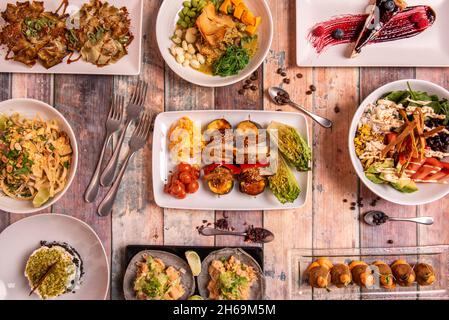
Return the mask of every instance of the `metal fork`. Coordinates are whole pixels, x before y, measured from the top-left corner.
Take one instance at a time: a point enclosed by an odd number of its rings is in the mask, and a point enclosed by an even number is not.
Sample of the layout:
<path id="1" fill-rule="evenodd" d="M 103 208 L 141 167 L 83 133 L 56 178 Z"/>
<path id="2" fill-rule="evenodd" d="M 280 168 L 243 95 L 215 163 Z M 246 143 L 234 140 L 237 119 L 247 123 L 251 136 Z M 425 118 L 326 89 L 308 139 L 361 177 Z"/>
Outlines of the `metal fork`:
<path id="1" fill-rule="evenodd" d="M 108 116 L 106 123 L 106 134 L 102 149 L 94 172 L 90 182 L 87 188 L 85 193 L 84 198 L 86 202 L 90 203 L 94 201 L 98 193 L 99 189 L 99 179 L 101 166 L 107 146 L 108 146 L 113 135 L 120 127 L 123 122 L 124 116 L 124 97 L 116 94 L 113 98 Z"/>
<path id="2" fill-rule="evenodd" d="M 145 103 L 147 93 L 148 85 L 145 81 L 139 80 L 127 108 L 127 121 L 125 127 L 120 136 L 117 147 L 116 147 L 110 160 L 104 170 L 100 178 L 100 184 L 103 186 L 110 186 L 114 180 L 115 173 L 117 166 L 123 142 L 125 138 L 126 133 L 132 122 L 138 118 L 142 110 Z"/>
<path id="3" fill-rule="evenodd" d="M 144 112 L 140 119 L 138 124 L 134 131 L 129 143 L 129 150 L 124 162 L 115 181 L 105 197 L 99 206 L 98 211 L 99 216 L 107 216 L 111 211 L 119 188 L 125 171 L 131 159 L 139 149 L 143 148 L 148 140 L 151 130 L 152 117 L 149 112 Z"/>

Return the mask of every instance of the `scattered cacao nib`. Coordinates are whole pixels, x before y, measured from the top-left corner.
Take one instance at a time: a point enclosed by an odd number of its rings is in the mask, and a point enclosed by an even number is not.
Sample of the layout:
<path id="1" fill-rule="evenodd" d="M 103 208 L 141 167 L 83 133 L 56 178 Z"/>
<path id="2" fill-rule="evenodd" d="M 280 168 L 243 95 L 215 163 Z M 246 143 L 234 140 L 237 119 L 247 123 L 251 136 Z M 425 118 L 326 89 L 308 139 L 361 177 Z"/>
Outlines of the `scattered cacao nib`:
<path id="1" fill-rule="evenodd" d="M 352 207 L 351 205 L 350 210 L 354 210 L 353 211 L 356 209 L 353 205 Z"/>
<path id="2" fill-rule="evenodd" d="M 251 85 L 250 84 L 253 82 L 251 80 L 247 79 L 246 81 L 245 79 L 245 84 Z"/>
<path id="3" fill-rule="evenodd" d="M 255 243 L 262 242 L 267 236 L 268 235 L 265 229 L 261 228 L 254 228 L 254 226 L 253 225 L 249 225 L 246 231 L 247 235 L 244 241 L 246 242 Z"/>
<path id="4" fill-rule="evenodd" d="M 390 240 L 387 241 L 388 244 L 393 244 L 394 242 L 394 241 L 390 239 Z"/>
<path id="5" fill-rule="evenodd" d="M 225 218 L 220 218 L 222 219 L 218 219 L 215 223 L 215 227 L 218 229 L 223 230 L 229 230 L 229 224 L 227 219 Z"/>
<path id="6" fill-rule="evenodd" d="M 308 90 L 307 92 L 306 90 L 306 95 L 311 95 L 312 93 L 312 91 Z"/>
<path id="7" fill-rule="evenodd" d="M 255 81 L 259 79 L 255 76 L 253 74 L 250 78 L 251 81 Z"/>
<path id="8" fill-rule="evenodd" d="M 204 224 L 208 223 L 208 221 L 206 220 L 202 220 L 203 225 Z"/>
<path id="9" fill-rule="evenodd" d="M 344 204 L 345 203 L 349 201 L 347 199 L 343 199 Z"/>
<path id="10" fill-rule="evenodd" d="M 337 113 L 341 112 L 340 111 L 340 108 L 337 106 L 334 107 L 334 112 Z"/>
<path id="11" fill-rule="evenodd" d="M 355 206 L 356 204 L 356 202 L 351 202 L 351 206 Z"/>
<path id="12" fill-rule="evenodd" d="M 239 89 L 238 92 L 239 95 L 243 95 L 244 93 L 244 89 Z"/>
<path id="13" fill-rule="evenodd" d="M 280 74 L 284 72 L 285 71 L 281 68 L 278 68 L 277 71 L 278 74 Z"/>
<path id="14" fill-rule="evenodd" d="M 257 78 L 259 73 L 258 73 L 257 69 L 256 71 L 254 71 L 252 75 Z"/>
<path id="15" fill-rule="evenodd" d="M 315 92 L 316 90 L 316 86 L 312 85 L 309 86 L 309 87 L 312 92 Z"/>
<path id="16" fill-rule="evenodd" d="M 284 83 L 289 84 L 290 83 L 290 79 L 289 78 L 285 78 L 283 81 Z"/>
<path id="17" fill-rule="evenodd" d="M 256 91 L 258 89 L 257 86 L 253 85 L 249 88 L 253 91 Z"/>
<path id="18" fill-rule="evenodd" d="M 246 84 L 243 86 L 243 90 L 244 88 L 245 90 L 250 88 L 250 85 L 248 84 Z"/>
<path id="19" fill-rule="evenodd" d="M 284 70 L 282 73 L 281 71 L 281 76 L 284 77 L 288 76 L 287 75 L 287 74 Z"/>
<path id="20" fill-rule="evenodd" d="M 299 73 L 295 76 L 300 79 L 304 77 L 303 76 L 301 73 Z"/>

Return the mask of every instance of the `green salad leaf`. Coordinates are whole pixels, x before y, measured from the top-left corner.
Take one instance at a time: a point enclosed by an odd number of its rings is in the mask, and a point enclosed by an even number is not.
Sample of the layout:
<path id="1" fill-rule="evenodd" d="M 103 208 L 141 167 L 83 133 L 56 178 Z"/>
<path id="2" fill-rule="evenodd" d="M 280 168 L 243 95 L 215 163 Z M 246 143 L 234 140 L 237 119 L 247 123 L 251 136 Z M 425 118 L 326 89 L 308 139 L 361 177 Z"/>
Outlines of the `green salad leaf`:
<path id="1" fill-rule="evenodd" d="M 406 108 L 409 106 L 416 106 L 417 104 L 408 100 L 421 101 L 429 101 L 430 103 L 426 105 L 432 107 L 437 114 L 441 114 L 446 116 L 444 123 L 446 126 L 449 122 L 449 104 L 447 99 L 441 99 L 436 95 L 432 95 L 426 92 L 422 91 L 416 91 L 412 89 L 408 82 L 408 90 L 403 90 L 395 91 L 391 92 L 384 96 L 384 99 L 392 101 L 398 104 L 402 104 Z"/>
<path id="2" fill-rule="evenodd" d="M 270 189 L 279 201 L 279 202 L 283 204 L 288 202 L 292 203 L 297 199 L 301 191 L 297 181 L 293 173 L 290 168 L 285 161 L 282 155 L 279 154 L 278 159 L 277 171 L 273 176 L 269 176 L 268 179 Z"/>
<path id="3" fill-rule="evenodd" d="M 223 77 L 235 75 L 240 71 L 244 69 L 248 64 L 250 60 L 250 55 L 246 49 L 235 45 L 230 45 L 227 49 L 225 53 L 213 64 L 213 74 L 218 75 Z"/>
<path id="4" fill-rule="evenodd" d="M 307 143 L 294 128 L 285 124 L 273 121 L 268 127 L 267 130 L 271 139 L 277 146 L 279 150 L 289 163 L 295 167 L 299 171 L 309 171 L 310 169 L 309 163 L 311 160 L 311 150 Z"/>

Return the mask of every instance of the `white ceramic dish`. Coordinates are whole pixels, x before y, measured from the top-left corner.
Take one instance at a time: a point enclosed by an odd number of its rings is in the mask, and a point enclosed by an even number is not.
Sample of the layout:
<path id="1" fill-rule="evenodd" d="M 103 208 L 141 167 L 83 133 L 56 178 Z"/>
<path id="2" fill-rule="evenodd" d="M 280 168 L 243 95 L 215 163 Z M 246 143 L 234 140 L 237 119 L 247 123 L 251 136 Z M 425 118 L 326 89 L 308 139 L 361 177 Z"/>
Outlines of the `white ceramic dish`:
<path id="1" fill-rule="evenodd" d="M 39 299 L 37 295 L 29 296 L 30 288 L 24 273 L 26 262 L 33 251 L 40 247 L 40 241 L 52 241 L 65 242 L 75 248 L 82 258 L 85 272 L 80 286 L 75 293 L 69 293 L 56 298 L 60 300 L 103 300 L 107 298 L 109 287 L 109 265 L 105 250 L 98 236 L 85 222 L 69 216 L 56 214 L 40 214 L 23 219 L 6 228 L 0 235 L 0 300 L 18 300 Z"/>
<path id="2" fill-rule="evenodd" d="M 0 53 L 0 72 L 13 73 L 34 73 L 57 74 L 84 74 L 107 75 L 140 75 L 142 51 L 142 33 L 143 0 L 108 0 L 109 3 L 118 7 L 127 7 L 131 21 L 131 30 L 135 37 L 128 49 L 128 55 L 124 57 L 116 63 L 105 67 L 99 67 L 81 60 L 75 63 L 67 64 L 67 56 L 64 62 L 49 69 L 45 68 L 38 63 L 31 68 L 21 63 L 13 61 L 7 61 L 4 59 L 7 52 L 5 48 L 1 48 Z M 69 0 L 69 6 L 66 12 L 72 14 L 78 12 L 82 5 L 91 0 Z M 45 8 L 47 11 L 56 10 L 59 6 L 61 1 L 48 0 L 44 0 Z M 14 0 L 0 1 L 0 11 L 4 11 L 6 7 L 7 3 L 15 3 Z M 4 22 L 0 16 L 0 29 Z"/>
<path id="3" fill-rule="evenodd" d="M 0 210 L 7 212 L 18 213 L 31 213 L 43 210 L 49 207 L 58 201 L 65 193 L 69 188 L 74 178 L 77 169 L 78 157 L 78 150 L 76 137 L 70 125 L 60 112 L 51 106 L 41 101 L 30 99 L 14 99 L 0 102 L 0 114 L 10 115 L 14 113 L 18 113 L 26 118 L 34 118 L 38 115 L 45 120 L 56 120 L 59 125 L 61 130 L 65 131 L 68 135 L 70 139 L 73 152 L 72 157 L 72 163 L 66 186 L 63 190 L 41 207 L 37 208 L 33 206 L 32 201 L 20 201 L 8 197 L 2 193 L 0 193 Z"/>
<path id="4" fill-rule="evenodd" d="M 156 32 L 158 47 L 165 61 L 174 72 L 184 79 L 190 82 L 201 86 L 210 87 L 217 87 L 226 86 L 240 81 L 249 76 L 262 64 L 268 53 L 271 46 L 273 35 L 273 22 L 271 12 L 269 7 L 265 0 L 245 0 L 245 3 L 254 14 L 262 17 L 262 22 L 258 29 L 259 45 L 259 49 L 246 68 L 237 75 L 228 77 L 211 76 L 197 71 L 189 67 L 184 67 L 176 62 L 176 60 L 171 54 L 169 50 L 173 43 L 170 39 L 173 35 L 178 17 L 178 12 L 182 9 L 184 0 L 165 0 L 160 7 L 156 24 Z"/>
<path id="5" fill-rule="evenodd" d="M 298 113 L 262 111 L 250 111 L 206 110 L 199 111 L 163 112 L 156 117 L 153 138 L 153 173 L 153 186 L 155 201 L 159 207 L 182 209 L 209 210 L 270 210 L 289 209 L 301 207 L 305 203 L 309 188 L 310 172 L 298 172 L 292 169 L 299 183 L 301 190 L 299 197 L 292 203 L 281 204 L 267 187 L 263 193 L 257 196 L 249 196 L 242 193 L 238 190 L 238 184 L 234 183 L 234 189 L 226 195 L 218 196 L 209 191 L 201 177 L 200 180 L 200 189 L 194 194 L 188 194 L 185 199 L 179 200 L 163 192 L 164 185 L 168 178 L 170 171 L 175 167 L 169 159 L 167 133 L 171 125 L 181 117 L 186 116 L 201 126 L 202 130 L 211 120 L 225 118 L 234 126 L 241 121 L 250 119 L 266 128 L 272 120 L 294 126 L 304 138 L 309 141 L 307 121 L 304 116 Z"/>
<path id="6" fill-rule="evenodd" d="M 367 179 L 364 173 L 363 167 L 355 152 L 354 139 L 359 121 L 367 105 L 376 101 L 386 93 L 397 90 L 406 90 L 408 81 L 412 89 L 418 91 L 425 91 L 431 94 L 436 94 L 440 99 L 444 98 L 449 99 L 449 91 L 437 85 L 427 81 L 410 79 L 411 80 L 401 80 L 389 83 L 377 89 L 366 98 L 359 107 L 354 115 L 349 132 L 348 146 L 349 146 L 350 157 L 357 174 L 362 181 L 369 189 L 380 197 L 391 202 L 403 205 L 419 205 L 429 203 L 437 200 L 449 194 L 449 185 L 445 184 L 429 183 L 416 183 L 419 191 L 409 194 L 400 192 L 388 185 L 383 185 L 376 184 Z"/>
<path id="7" fill-rule="evenodd" d="M 449 21 L 445 15 L 449 10 L 449 0 L 407 0 L 408 6 L 423 5 L 430 5 L 435 11 L 437 16 L 434 24 L 424 32 L 412 38 L 370 45 L 364 48 L 359 56 L 351 59 L 347 57 L 348 48 L 349 44 L 333 46 L 318 55 L 307 39 L 308 33 L 315 24 L 342 15 L 363 13 L 371 0 L 348 0 L 343 2 L 332 0 L 296 0 L 296 37 L 297 65 L 302 66 L 320 67 L 331 66 L 342 66 L 346 67 L 353 66 L 411 66 L 415 67 L 422 66 L 434 67 L 439 66 L 449 66 L 449 43 L 446 39 L 449 28 Z"/>

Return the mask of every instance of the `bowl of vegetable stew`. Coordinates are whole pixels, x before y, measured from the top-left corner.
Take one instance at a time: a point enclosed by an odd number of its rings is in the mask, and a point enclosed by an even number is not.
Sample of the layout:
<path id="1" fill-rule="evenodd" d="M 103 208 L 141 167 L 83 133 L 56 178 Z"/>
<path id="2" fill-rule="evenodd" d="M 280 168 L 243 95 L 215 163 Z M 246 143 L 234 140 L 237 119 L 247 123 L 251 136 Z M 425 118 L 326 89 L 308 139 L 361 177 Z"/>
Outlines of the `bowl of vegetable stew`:
<path id="1" fill-rule="evenodd" d="M 159 11 L 156 24 L 156 31 L 158 47 L 167 65 L 178 75 L 187 81 L 204 87 L 218 87 L 230 85 L 248 77 L 262 64 L 270 49 L 273 36 L 273 21 L 269 6 L 265 0 L 165 0 L 162 4 Z"/>

